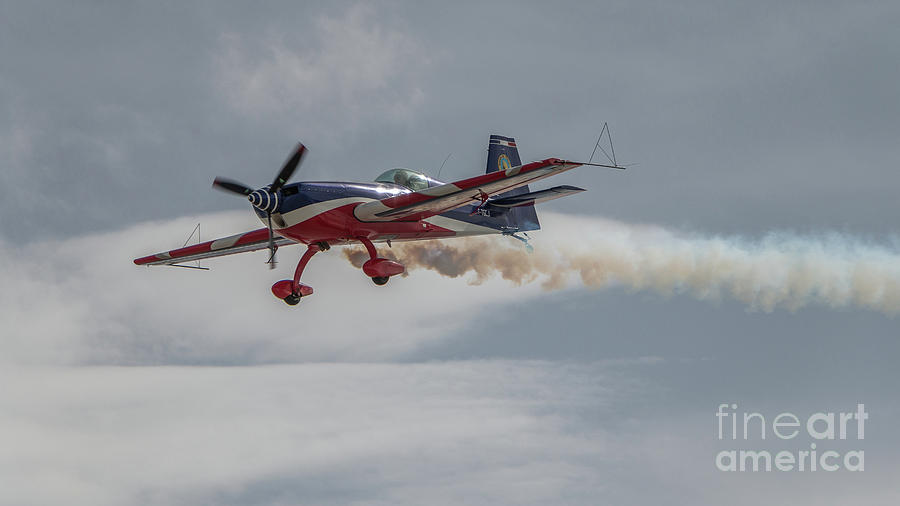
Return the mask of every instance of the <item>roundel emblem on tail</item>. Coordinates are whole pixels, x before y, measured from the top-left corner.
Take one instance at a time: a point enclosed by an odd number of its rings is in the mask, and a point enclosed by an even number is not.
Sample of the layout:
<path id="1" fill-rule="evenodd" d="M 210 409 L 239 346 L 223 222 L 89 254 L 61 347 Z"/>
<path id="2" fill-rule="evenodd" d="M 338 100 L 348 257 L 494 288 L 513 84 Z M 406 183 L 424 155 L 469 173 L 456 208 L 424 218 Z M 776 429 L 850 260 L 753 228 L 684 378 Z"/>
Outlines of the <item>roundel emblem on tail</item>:
<path id="1" fill-rule="evenodd" d="M 505 172 L 506 176 L 511 176 L 515 175 L 520 171 L 516 166 L 515 168 L 511 166 L 511 162 L 506 154 L 501 154 L 498 159 L 498 168 L 500 172 Z"/>
<path id="2" fill-rule="evenodd" d="M 498 171 L 505 171 L 511 167 L 510 161 L 506 154 L 501 154 L 498 159 Z"/>
<path id="3" fill-rule="evenodd" d="M 519 171 L 512 172 L 513 167 L 511 166 L 511 162 L 506 154 L 501 154 L 498 159 L 498 167 L 499 171 L 504 172 L 508 176 L 514 175 Z"/>

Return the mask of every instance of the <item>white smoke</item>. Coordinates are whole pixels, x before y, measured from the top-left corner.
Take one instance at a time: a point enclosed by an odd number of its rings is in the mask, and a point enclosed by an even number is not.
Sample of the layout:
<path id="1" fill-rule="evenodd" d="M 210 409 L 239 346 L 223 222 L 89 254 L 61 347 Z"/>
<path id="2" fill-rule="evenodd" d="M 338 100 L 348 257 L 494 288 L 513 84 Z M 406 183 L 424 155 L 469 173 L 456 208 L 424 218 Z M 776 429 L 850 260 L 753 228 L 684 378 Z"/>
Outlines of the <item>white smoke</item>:
<path id="1" fill-rule="evenodd" d="M 547 214 L 541 216 L 545 230 L 534 235 L 534 253 L 528 253 L 518 241 L 495 237 L 480 237 L 395 244 L 390 252 L 410 269 L 429 269 L 451 278 L 471 274 L 470 282 L 477 285 L 494 274 L 518 284 L 538 282 L 547 290 L 558 290 L 576 283 L 598 290 L 619 285 L 631 290 L 648 290 L 664 295 L 685 294 L 704 300 L 732 297 L 757 310 L 771 311 L 779 307 L 793 311 L 812 304 L 835 308 L 862 307 L 890 315 L 900 312 L 900 256 L 896 248 L 868 243 L 834 233 L 819 236 L 805 237 L 784 233 L 771 233 L 756 241 L 737 237 L 705 237 L 656 226 L 634 225 L 606 219 Z M 344 254 L 356 265 L 367 258 L 359 250 L 349 249 Z"/>

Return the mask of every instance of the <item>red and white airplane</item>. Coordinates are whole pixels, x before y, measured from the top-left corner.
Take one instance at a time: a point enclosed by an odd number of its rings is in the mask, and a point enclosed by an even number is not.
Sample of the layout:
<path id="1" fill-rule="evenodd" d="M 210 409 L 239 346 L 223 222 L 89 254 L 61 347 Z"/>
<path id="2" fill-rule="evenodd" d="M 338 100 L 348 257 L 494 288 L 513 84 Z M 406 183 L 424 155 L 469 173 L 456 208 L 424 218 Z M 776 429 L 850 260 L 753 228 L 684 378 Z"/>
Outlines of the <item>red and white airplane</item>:
<path id="1" fill-rule="evenodd" d="M 374 243 L 419 240 L 490 234 L 510 235 L 524 241 L 517 233 L 541 228 L 533 205 L 585 190 L 566 185 L 530 192 L 527 184 L 585 165 L 621 169 L 625 167 L 550 158 L 522 165 L 514 138 L 490 135 L 486 174 L 450 183 L 440 182 L 420 172 L 399 168 L 386 171 L 371 183 L 341 182 L 304 182 L 287 184 L 307 150 L 299 143 L 271 185 L 255 190 L 241 183 L 217 177 L 212 187 L 246 197 L 265 227 L 248 232 L 135 259 L 136 265 L 179 265 L 184 262 L 269 248 L 269 263 L 273 268 L 275 251 L 280 246 L 299 243 L 307 246 L 296 268 L 293 279 L 277 281 L 271 288 L 274 295 L 290 305 L 296 305 L 300 299 L 313 293 L 313 288 L 299 282 L 303 271 L 312 256 L 335 245 L 359 243 L 365 246 L 371 258 L 363 264 L 363 271 L 378 285 L 383 285 L 393 276 L 405 271 L 404 265 L 378 256 Z"/>

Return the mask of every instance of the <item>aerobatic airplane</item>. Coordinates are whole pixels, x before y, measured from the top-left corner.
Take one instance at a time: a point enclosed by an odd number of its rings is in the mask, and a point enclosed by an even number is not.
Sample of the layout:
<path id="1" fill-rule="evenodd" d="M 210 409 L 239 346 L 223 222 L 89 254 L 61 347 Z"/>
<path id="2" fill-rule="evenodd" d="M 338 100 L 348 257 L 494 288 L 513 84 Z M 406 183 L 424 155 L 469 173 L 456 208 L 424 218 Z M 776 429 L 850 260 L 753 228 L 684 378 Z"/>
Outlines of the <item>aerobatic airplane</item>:
<path id="1" fill-rule="evenodd" d="M 522 240 L 518 233 L 541 228 L 533 205 L 584 191 L 580 188 L 565 185 L 531 192 L 527 184 L 585 165 L 623 169 L 615 163 L 608 165 L 552 158 L 521 164 L 514 138 L 490 135 L 486 174 L 446 184 L 414 170 L 396 168 L 384 172 L 371 183 L 341 182 L 313 182 L 287 183 L 302 160 L 307 148 L 299 143 L 271 184 L 255 190 L 241 183 L 223 178 L 216 178 L 212 187 L 247 198 L 265 227 L 252 231 L 135 259 L 137 265 L 180 265 L 184 262 L 269 248 L 269 265 L 274 268 L 275 252 L 279 246 L 299 243 L 307 246 L 291 279 L 278 281 L 271 288 L 274 295 L 290 305 L 296 305 L 300 299 L 313 293 L 313 288 L 300 282 L 303 271 L 312 256 L 335 245 L 361 243 L 367 250 L 370 258 L 361 268 L 378 285 L 384 285 L 390 277 L 404 272 L 404 266 L 396 261 L 379 257 L 374 244 L 407 241 L 490 234 L 510 235 Z"/>

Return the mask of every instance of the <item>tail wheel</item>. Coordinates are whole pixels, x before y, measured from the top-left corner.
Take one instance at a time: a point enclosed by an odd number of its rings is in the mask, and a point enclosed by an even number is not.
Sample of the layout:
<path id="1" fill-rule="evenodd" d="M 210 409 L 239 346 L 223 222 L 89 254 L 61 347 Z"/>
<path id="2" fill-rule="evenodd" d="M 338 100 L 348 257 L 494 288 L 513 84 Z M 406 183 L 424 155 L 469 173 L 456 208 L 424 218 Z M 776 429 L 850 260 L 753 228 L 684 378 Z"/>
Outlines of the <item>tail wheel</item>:
<path id="1" fill-rule="evenodd" d="M 300 301 L 302 296 L 298 295 L 290 294 L 292 295 L 289 295 L 283 299 L 285 303 L 292 306 L 297 305 Z"/>
<path id="2" fill-rule="evenodd" d="M 377 285 L 381 286 L 386 284 L 389 280 L 390 278 L 387 276 L 378 276 L 376 277 L 372 277 L 372 281 Z"/>

